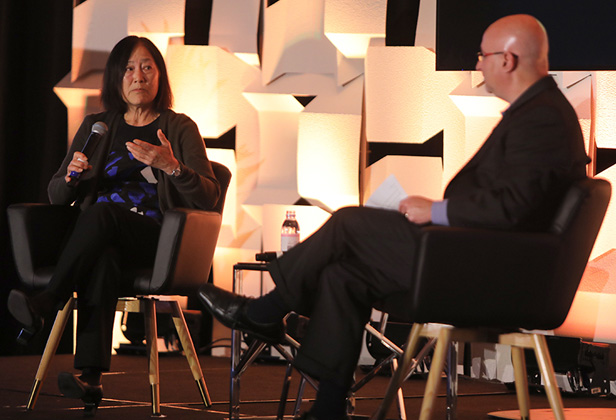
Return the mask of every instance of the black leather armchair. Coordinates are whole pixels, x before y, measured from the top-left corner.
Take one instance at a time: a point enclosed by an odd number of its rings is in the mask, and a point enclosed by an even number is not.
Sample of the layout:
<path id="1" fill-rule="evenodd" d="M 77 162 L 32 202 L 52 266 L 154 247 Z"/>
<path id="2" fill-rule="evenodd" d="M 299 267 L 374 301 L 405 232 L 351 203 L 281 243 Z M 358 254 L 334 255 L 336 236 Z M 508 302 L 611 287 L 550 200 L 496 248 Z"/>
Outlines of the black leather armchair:
<path id="1" fill-rule="evenodd" d="M 381 303 L 378 308 L 414 323 L 400 365 L 392 379 L 382 405 L 372 418 L 382 420 L 402 382 L 408 373 L 420 337 L 438 337 L 437 344 L 431 366 L 420 416 L 421 420 L 430 418 L 436 394 L 436 389 L 450 342 L 494 342 L 511 345 L 517 394 L 522 419 L 529 418 L 528 389 L 523 348 L 533 348 L 536 354 L 548 398 L 556 419 L 564 420 L 563 408 L 544 335 L 522 331 L 531 329 L 552 330 L 564 322 L 574 297 L 606 212 L 611 193 L 611 186 L 606 180 L 587 178 L 571 186 L 565 197 L 548 232 L 525 233 L 431 226 L 424 228 L 415 265 L 414 279 L 415 289 L 407 295 L 395 296 Z M 453 369 L 449 375 L 457 375 Z"/>
<path id="2" fill-rule="evenodd" d="M 153 415 L 160 415 L 159 380 L 156 313 L 171 313 L 183 349 L 205 406 L 212 405 L 194 347 L 181 308 L 176 300 L 162 300 L 153 295 L 187 295 L 196 292 L 199 286 L 207 282 L 222 221 L 222 213 L 231 174 L 226 166 L 212 161 L 212 167 L 221 186 L 221 196 L 213 212 L 178 208 L 167 211 L 164 216 L 154 267 L 150 270 L 135 271 L 126 273 L 133 281 L 134 296 L 119 298 L 117 311 L 145 312 L 146 334 Z M 14 204 L 7 209 L 12 244 L 17 270 L 23 285 L 30 290 L 44 287 L 50 280 L 67 234 L 79 211 L 77 207 L 40 204 Z M 72 297 L 58 314 L 51 331 L 28 400 L 27 409 L 33 409 L 42 384 L 71 312 L 75 306 L 76 297 Z"/>

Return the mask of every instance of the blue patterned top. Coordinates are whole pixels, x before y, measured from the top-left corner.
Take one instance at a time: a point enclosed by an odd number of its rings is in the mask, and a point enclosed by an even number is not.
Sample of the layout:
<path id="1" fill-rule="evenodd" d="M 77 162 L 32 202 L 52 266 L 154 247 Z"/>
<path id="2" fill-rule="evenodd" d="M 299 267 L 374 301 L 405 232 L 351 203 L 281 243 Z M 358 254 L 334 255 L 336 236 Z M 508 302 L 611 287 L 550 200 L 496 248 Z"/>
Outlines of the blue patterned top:
<path id="1" fill-rule="evenodd" d="M 160 144 L 156 133 L 159 127 L 159 118 L 147 125 L 140 127 L 132 126 L 123 121 L 119 126 L 108 157 L 101 182 L 101 188 L 97 202 L 112 202 L 121 205 L 134 212 L 151 217 L 157 220 L 162 220 L 157 193 L 157 180 L 151 167 L 135 159 L 132 154 L 128 152 L 125 143 L 137 139 L 156 145 Z"/>

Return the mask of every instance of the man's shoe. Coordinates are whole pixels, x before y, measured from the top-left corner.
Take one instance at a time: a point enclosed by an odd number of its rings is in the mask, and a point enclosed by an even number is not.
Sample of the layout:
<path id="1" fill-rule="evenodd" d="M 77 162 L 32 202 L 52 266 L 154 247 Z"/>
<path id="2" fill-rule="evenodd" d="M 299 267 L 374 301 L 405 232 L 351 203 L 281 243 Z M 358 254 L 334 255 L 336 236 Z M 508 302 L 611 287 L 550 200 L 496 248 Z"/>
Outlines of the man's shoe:
<path id="1" fill-rule="evenodd" d="M 91 385 L 83 381 L 78 377 L 68 372 L 61 372 L 58 376 L 58 386 L 62 394 L 66 397 L 80 399 L 84 402 L 84 417 L 91 417 L 95 414 L 103 396 L 103 389 L 101 384 L 95 385 Z"/>
<path id="2" fill-rule="evenodd" d="M 282 321 L 273 323 L 261 323 L 253 321 L 248 317 L 247 313 L 248 303 L 253 299 L 246 297 L 237 295 L 219 288 L 211 284 L 206 284 L 200 287 L 198 295 L 199 299 L 209 312 L 220 322 L 227 327 L 245 332 L 265 342 L 272 344 L 278 344 L 284 342 L 284 326 Z"/>

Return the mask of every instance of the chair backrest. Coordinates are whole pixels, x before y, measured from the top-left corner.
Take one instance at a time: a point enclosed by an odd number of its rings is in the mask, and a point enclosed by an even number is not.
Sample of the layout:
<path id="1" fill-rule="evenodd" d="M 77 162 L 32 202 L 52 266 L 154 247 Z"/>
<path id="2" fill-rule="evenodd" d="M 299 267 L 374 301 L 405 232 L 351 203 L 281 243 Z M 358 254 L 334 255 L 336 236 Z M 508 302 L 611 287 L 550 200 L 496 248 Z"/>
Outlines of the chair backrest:
<path id="1" fill-rule="evenodd" d="M 215 161 L 211 161 L 212 168 L 216 177 L 220 184 L 221 192 L 219 199 L 216 205 L 213 210 L 214 211 L 220 214 L 222 214 L 224 207 L 227 192 L 230 182 L 232 175 L 229 169 L 224 165 Z"/>
<path id="2" fill-rule="evenodd" d="M 207 281 L 212 265 L 213 258 L 222 222 L 222 213 L 231 176 L 230 172 L 226 166 L 216 162 L 211 162 L 221 188 L 221 195 L 215 208 L 211 211 L 206 211 L 186 209 L 172 209 L 165 212 L 159 240 L 155 263 L 152 270 L 144 270 L 137 272 L 127 273 L 127 277 L 132 277 L 134 288 L 139 294 L 175 294 L 186 295 L 195 293 L 198 287 Z"/>
<path id="3" fill-rule="evenodd" d="M 573 184 L 568 190 L 558 211 L 550 230 L 562 237 L 562 245 L 560 249 L 559 261 L 555 266 L 555 272 L 554 279 L 559 279 L 557 283 L 551 285 L 556 293 L 549 294 L 546 306 L 551 308 L 555 316 L 554 322 L 560 325 L 565 319 L 574 298 L 604 218 L 611 195 L 611 186 L 609 182 L 603 179 L 595 178 L 587 178 Z"/>

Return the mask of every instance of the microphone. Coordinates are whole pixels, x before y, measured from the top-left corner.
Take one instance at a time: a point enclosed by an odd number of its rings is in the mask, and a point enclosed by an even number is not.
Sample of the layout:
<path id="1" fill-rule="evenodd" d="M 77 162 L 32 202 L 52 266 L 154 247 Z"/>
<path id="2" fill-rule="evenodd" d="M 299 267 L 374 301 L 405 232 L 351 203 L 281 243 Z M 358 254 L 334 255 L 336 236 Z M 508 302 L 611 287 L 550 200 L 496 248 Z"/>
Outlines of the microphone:
<path id="1" fill-rule="evenodd" d="M 96 142 L 104 135 L 105 135 L 108 129 L 107 125 L 103 121 L 99 121 L 94 123 L 92 127 L 91 132 L 86 141 L 81 151 L 87 157 L 88 157 L 96 145 Z M 69 186 L 75 186 L 78 182 L 82 172 L 72 171 L 69 175 L 71 179 L 68 183 Z"/>

